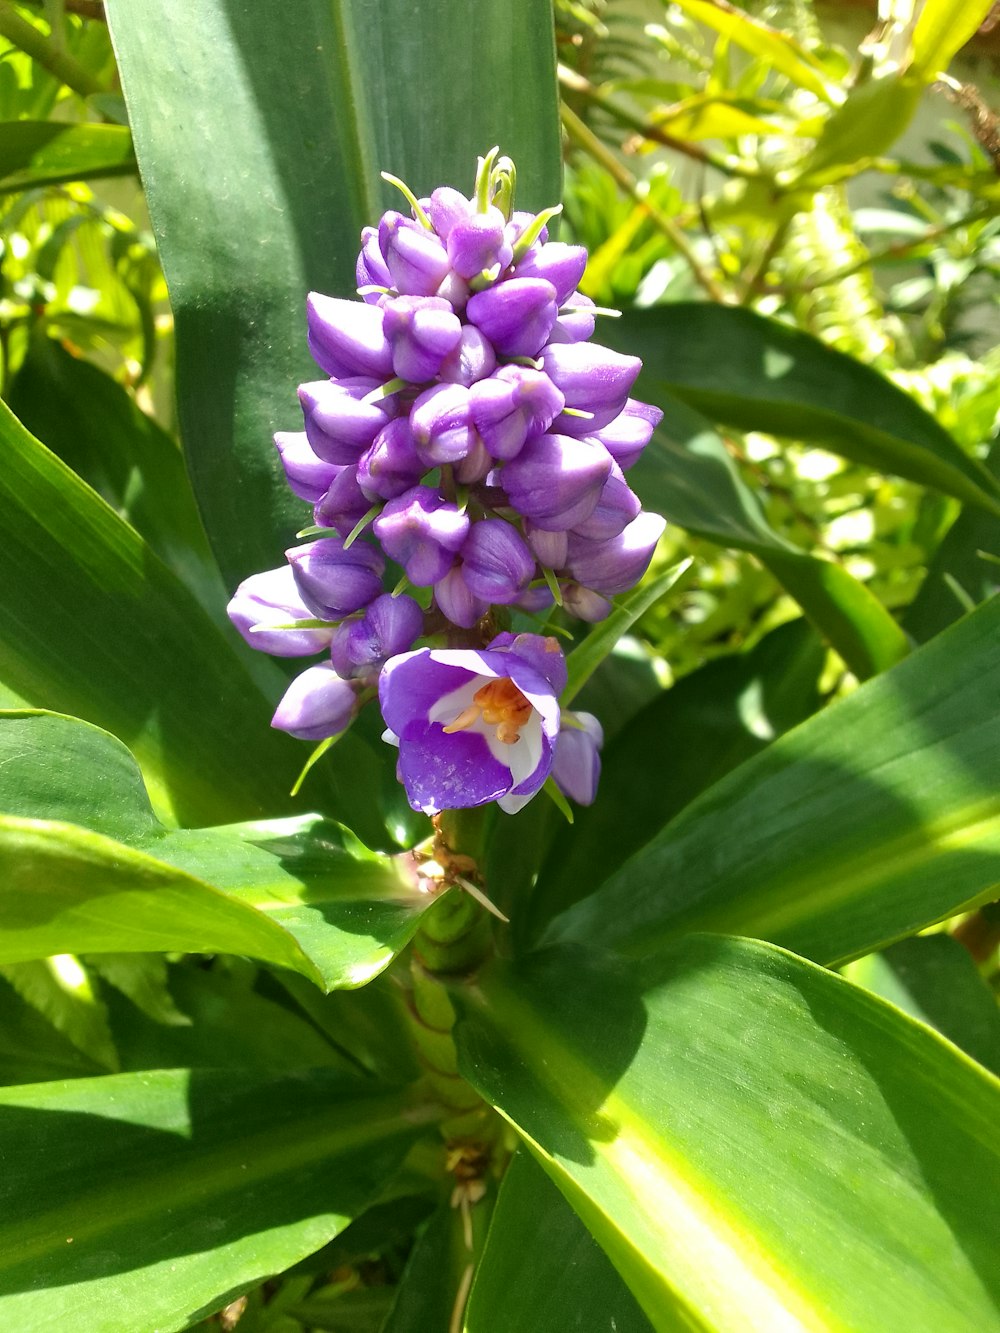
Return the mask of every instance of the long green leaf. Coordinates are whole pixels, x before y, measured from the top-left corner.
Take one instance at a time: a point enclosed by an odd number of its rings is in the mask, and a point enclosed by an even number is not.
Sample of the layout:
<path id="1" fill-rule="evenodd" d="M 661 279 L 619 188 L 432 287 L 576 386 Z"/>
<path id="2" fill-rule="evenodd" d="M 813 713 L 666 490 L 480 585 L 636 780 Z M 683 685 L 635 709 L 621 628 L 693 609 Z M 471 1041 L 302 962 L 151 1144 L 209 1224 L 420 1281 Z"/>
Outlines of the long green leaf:
<path id="1" fill-rule="evenodd" d="M 557 949 L 490 971 L 458 998 L 466 1014 L 457 1030 L 461 1070 L 516 1128 L 611 1258 L 656 1328 L 749 1331 L 850 1329 L 854 1333 L 910 1328 L 959 1333 L 1000 1329 L 1000 1278 L 994 1260 L 1000 1237 L 1000 1159 L 995 1128 L 1000 1110 L 1000 1084 L 927 1029 L 832 974 L 767 945 L 726 938 L 693 936 L 639 967 L 576 949 Z"/>
<path id="2" fill-rule="evenodd" d="M 731 931 L 767 938 L 825 963 L 857 956 L 994 895 L 1000 879 L 1000 807 L 994 762 L 1000 740 L 1000 667 L 995 646 L 1000 629 L 1000 599 L 994 599 L 897 666 L 804 723 L 711 787 L 630 859 L 602 888 L 553 922 L 552 934 L 645 954 L 682 932 L 705 929 Z"/>
<path id="3" fill-rule="evenodd" d="M 245 954 L 298 971 L 326 988 L 362 985 L 383 969 L 411 938 L 432 899 L 421 891 L 407 860 L 383 856 L 346 841 L 342 829 L 316 815 L 201 830 L 166 830 L 155 818 L 132 756 L 114 737 L 78 720 L 42 713 L 9 713 L 0 717 L 0 810 L 8 812 L 0 831 L 0 855 L 11 879 L 0 893 L 0 961 L 13 962 L 65 953 L 181 950 Z"/>
<path id="4" fill-rule="evenodd" d="M 42 1084 L 0 1092 L 0 1145 L 5 1165 L 0 1191 L 0 1320 L 7 1329 L 86 1328 L 89 1333 L 183 1329 L 252 1285 L 279 1272 L 327 1242 L 370 1203 L 434 1112 L 403 1095 L 320 1070 L 277 1078 L 266 1073 L 177 1069 Z"/>
<path id="5" fill-rule="evenodd" d="M 931 82 L 943 71 L 965 43 L 973 37 L 981 24 L 987 19 L 993 7 L 992 0 L 923 0 L 911 40 L 910 50 L 913 70 Z"/>
<path id="6" fill-rule="evenodd" d="M 982 465 L 965 455 L 949 434 L 914 400 L 875 371 L 805 333 L 745 309 L 708 303 L 681 303 L 628 312 L 609 327 L 605 338 L 620 350 L 643 356 L 645 367 L 638 387 L 655 402 L 660 389 L 674 395 L 720 424 L 815 444 L 874 468 L 936 488 L 999 514 L 1000 484 Z"/>
<path id="7" fill-rule="evenodd" d="M 303 518 L 303 506 L 288 493 L 270 438 L 275 429 L 296 428 L 295 384 L 317 376 L 305 346 L 304 301 L 308 289 L 351 294 L 360 229 L 401 198 L 378 179 L 382 169 L 405 179 L 418 194 L 445 183 L 470 191 L 476 156 L 497 143 L 518 162 L 521 206 L 539 208 L 559 201 L 560 163 L 551 10 L 546 0 L 518 0 L 514 5 L 476 7 L 450 0 L 415 9 L 409 1 L 293 0 L 278 7 L 227 0 L 188 0 L 152 8 L 111 0 L 107 7 L 137 152 L 176 319 L 178 385 L 185 450 L 211 541 L 230 585 L 251 571 L 275 565 Z"/>
<path id="8" fill-rule="evenodd" d="M 92 124 L 68 124 L 51 121 L 14 121 L 0 124 L 0 194 L 26 190 L 34 187 L 95 178 L 133 174 L 136 168 L 130 133 L 125 126 Z"/>

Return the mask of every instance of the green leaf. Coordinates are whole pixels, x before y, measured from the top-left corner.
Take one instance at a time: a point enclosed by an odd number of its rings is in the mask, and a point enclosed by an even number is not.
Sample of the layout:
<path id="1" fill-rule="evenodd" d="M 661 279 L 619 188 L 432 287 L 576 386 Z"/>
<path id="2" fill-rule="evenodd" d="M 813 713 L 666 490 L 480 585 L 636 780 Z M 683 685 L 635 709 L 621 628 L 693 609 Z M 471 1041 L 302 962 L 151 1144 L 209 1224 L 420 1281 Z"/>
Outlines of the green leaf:
<path id="1" fill-rule="evenodd" d="M 0 809 L 9 812 L 0 832 L 0 856 L 13 878 L 0 893 L 0 961 L 21 961 L 59 953 L 181 951 L 241 953 L 297 971 L 326 988 L 362 985 L 383 969 L 411 938 L 432 898 L 421 891 L 409 859 L 381 856 L 346 838 L 340 828 L 316 815 L 199 830 L 167 830 L 155 819 L 132 756 L 115 738 L 79 720 L 41 713 L 11 713 L 0 718 Z"/>
<path id="2" fill-rule="evenodd" d="M 158 1025 L 188 1026 L 191 1020 L 178 1009 L 169 989 L 167 964 L 165 958 L 152 954 L 128 954 L 105 953 L 87 955 L 86 966 L 128 999 L 147 1017 Z"/>
<path id="3" fill-rule="evenodd" d="M 845 1328 L 857 1333 L 913 1328 L 960 1332 L 1000 1329 L 1000 1280 L 995 1263 L 1000 1162 L 995 1127 L 1000 1108 L 1000 1084 L 928 1030 L 843 979 L 772 947 L 738 939 L 694 936 L 637 965 L 574 949 L 555 949 L 511 965 L 496 965 L 456 997 L 465 1013 L 456 1031 L 462 1072 L 512 1123 L 613 1261 L 655 1327 L 750 1331 Z"/>
<path id="4" fill-rule="evenodd" d="M 931 1026 L 996 1075 L 1000 1073 L 1000 1014 L 995 995 L 979 972 L 967 950 L 949 935 L 936 934 L 900 940 L 884 951 L 858 959 L 843 969 L 849 980 L 868 989 L 915 1018 Z"/>
<path id="5" fill-rule="evenodd" d="M 920 8 L 911 40 L 910 51 L 913 71 L 928 81 L 932 81 L 947 68 L 952 59 L 989 16 L 993 7 L 992 0 L 925 0 Z"/>
<path id="6" fill-rule="evenodd" d="M 398 1287 L 392 1309 L 379 1333 L 425 1333 L 429 1330 L 449 1330 L 463 1327 L 473 1333 L 470 1324 L 461 1325 L 455 1315 L 465 1306 L 475 1261 L 484 1243 L 492 1209 L 493 1195 L 488 1195 L 469 1208 L 468 1233 L 462 1211 L 446 1202 L 431 1216 L 417 1239 Z"/>
<path id="7" fill-rule="evenodd" d="M 8 1328 L 83 1327 L 96 1333 L 118 1333 L 123 1328 L 180 1329 L 324 1244 L 365 1208 L 434 1112 L 403 1095 L 320 1070 L 277 1078 L 261 1072 L 183 1070 L 179 1069 L 37 1085 L 0 1092 L 0 1139 L 5 1165 L 0 1191 L 0 1320 Z"/>
<path id="8" fill-rule="evenodd" d="M 567 657 L 567 684 L 562 695 L 563 706 L 569 705 L 601 664 L 610 654 L 621 637 L 626 634 L 639 618 L 654 606 L 671 590 L 679 585 L 684 576 L 691 568 L 692 560 L 688 559 L 652 579 L 645 581 L 614 609 L 606 619 L 595 626 Z"/>
<path id="9" fill-rule="evenodd" d="M 20 120 L 0 123 L 0 194 L 26 190 L 40 186 L 105 177 L 134 174 L 136 167 L 129 130 L 121 125 L 79 124 Z"/>
<path id="10" fill-rule="evenodd" d="M 5 576 L 0 593 L 4 632 L 0 638 L 0 683 L 27 703 L 83 716 L 120 736 L 136 753 L 159 811 L 182 822 L 208 823 L 287 811 L 287 795 L 301 762 L 300 746 L 267 725 L 284 680 L 279 670 L 218 630 L 192 595 L 140 537 L 60 460 L 32 438 L 0 403 L 0 440 L 6 461 L 0 477 L 0 524 L 5 536 Z"/>
<path id="11" fill-rule="evenodd" d="M 680 303 L 630 311 L 609 325 L 604 339 L 620 350 L 643 356 L 645 367 L 636 392 L 656 402 L 664 389 L 720 424 L 817 445 L 873 468 L 930 486 L 999 514 L 1000 484 L 981 464 L 966 456 L 948 433 L 908 395 L 872 369 L 805 333 L 742 308 L 706 303 Z"/>
<path id="12" fill-rule="evenodd" d="M 106 1008 L 97 994 L 87 973 L 75 958 L 66 954 L 56 957 L 3 965 L 0 971 L 15 991 L 93 1062 L 106 1070 L 117 1071 L 120 1067 L 118 1054 L 109 1026 Z"/>
<path id="13" fill-rule="evenodd" d="M 779 735 L 815 712 L 820 702 L 818 684 L 825 657 L 823 647 L 807 623 L 801 619 L 771 632 L 750 652 L 722 658 L 683 678 L 642 710 L 604 749 L 598 798 L 593 806 L 578 811 L 573 829 L 561 830 L 545 861 L 526 907 L 534 929 L 599 886 L 696 796 L 743 761 L 760 752 Z"/>
<path id="14" fill-rule="evenodd" d="M 0 1085 L 32 1083 L 103 1073 L 102 1067 L 86 1056 L 16 992 L 11 985 L 0 977 Z"/>
<path id="15" fill-rule="evenodd" d="M 503 1180 L 483 1257 L 476 1273 L 465 1324 L 467 1333 L 521 1333 L 530 1328 L 548 1333 L 577 1333 L 581 1330 L 605 1333 L 649 1333 L 651 1326 L 633 1296 L 593 1237 L 531 1156 L 523 1148 L 517 1152 Z"/>
<path id="16" fill-rule="evenodd" d="M 560 160 L 552 19 L 548 0 L 518 0 L 514 6 L 470 6 L 446 0 L 416 15 L 408 0 L 330 5 L 328 0 L 296 0 L 278 7 L 229 0 L 186 0 L 150 9 L 112 0 L 107 9 L 143 179 L 175 316 L 182 435 L 196 493 L 228 585 L 277 561 L 303 520 L 304 506 L 288 493 L 270 437 L 276 427 L 296 428 L 295 384 L 318 376 L 306 349 L 304 299 L 310 289 L 350 296 L 361 228 L 401 198 L 378 177 L 382 169 L 403 177 L 419 196 L 444 183 L 471 191 L 477 156 L 497 143 L 518 162 L 519 207 L 538 208 L 559 202 Z"/>
<path id="17" fill-rule="evenodd" d="M 87 361 L 72 355 L 47 335 L 34 338 L 6 396 L 10 407 L 27 429 L 55 453 L 140 533 L 160 558 L 191 589 L 206 610 L 221 623 L 228 595 L 209 549 L 179 448 L 135 403 L 124 388 Z"/>
<path id="18" fill-rule="evenodd" d="M 903 658 L 909 650 L 908 640 L 878 599 L 843 567 L 799 551 L 769 527 L 754 493 L 743 483 L 721 437 L 704 417 L 658 387 L 651 395 L 666 412 L 664 421 L 629 476 L 646 508 L 658 512 L 687 530 L 717 543 L 751 552 L 773 573 L 860 680 L 880 672 Z"/>
<path id="19" fill-rule="evenodd" d="M 923 93 L 922 85 L 913 77 L 888 74 L 880 78 L 870 78 L 855 85 L 842 105 L 835 109 L 826 121 L 814 147 L 799 163 L 785 173 L 783 183 L 787 189 L 814 190 L 857 174 L 869 164 L 872 158 L 885 153 L 900 136 L 912 120 Z"/>
<path id="20" fill-rule="evenodd" d="M 1000 877 L 1000 809 L 994 761 L 1000 739 L 1000 662 L 995 649 L 1000 626 L 1000 599 L 994 599 L 897 666 L 811 718 L 715 784 L 665 827 L 598 891 L 552 923 L 552 936 L 601 941 L 607 947 L 645 954 L 687 930 L 725 930 L 767 938 L 827 964 L 860 955 L 993 896 Z"/>

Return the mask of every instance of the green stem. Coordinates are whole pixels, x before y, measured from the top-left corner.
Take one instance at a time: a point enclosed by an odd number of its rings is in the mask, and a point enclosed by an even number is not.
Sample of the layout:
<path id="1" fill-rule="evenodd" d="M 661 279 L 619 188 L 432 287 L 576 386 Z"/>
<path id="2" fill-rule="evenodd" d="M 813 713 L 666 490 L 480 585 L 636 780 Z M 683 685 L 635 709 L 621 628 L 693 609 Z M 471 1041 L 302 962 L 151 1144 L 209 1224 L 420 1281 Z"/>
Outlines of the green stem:
<path id="1" fill-rule="evenodd" d="M 8 0 L 0 0 L 0 34 L 31 57 L 36 63 L 44 68 L 66 86 L 84 98 L 107 91 L 97 78 L 70 54 L 60 49 L 48 38 L 14 10 Z"/>

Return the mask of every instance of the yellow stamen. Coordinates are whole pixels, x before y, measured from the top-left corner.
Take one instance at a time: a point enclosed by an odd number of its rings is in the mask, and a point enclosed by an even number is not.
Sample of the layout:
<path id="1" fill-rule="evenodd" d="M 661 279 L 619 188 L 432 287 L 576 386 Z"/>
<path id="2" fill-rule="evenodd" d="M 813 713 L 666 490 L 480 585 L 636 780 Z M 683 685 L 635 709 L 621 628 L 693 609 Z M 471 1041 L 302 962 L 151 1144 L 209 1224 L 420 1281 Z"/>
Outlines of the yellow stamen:
<path id="1" fill-rule="evenodd" d="M 532 713 L 532 706 L 509 678 L 491 680 L 474 694 L 472 704 L 461 712 L 452 722 L 442 728 L 447 735 L 473 726 L 481 717 L 486 726 L 494 727 L 497 740 L 502 744 L 511 745 L 516 744 L 520 738 L 520 728 L 526 724 Z"/>

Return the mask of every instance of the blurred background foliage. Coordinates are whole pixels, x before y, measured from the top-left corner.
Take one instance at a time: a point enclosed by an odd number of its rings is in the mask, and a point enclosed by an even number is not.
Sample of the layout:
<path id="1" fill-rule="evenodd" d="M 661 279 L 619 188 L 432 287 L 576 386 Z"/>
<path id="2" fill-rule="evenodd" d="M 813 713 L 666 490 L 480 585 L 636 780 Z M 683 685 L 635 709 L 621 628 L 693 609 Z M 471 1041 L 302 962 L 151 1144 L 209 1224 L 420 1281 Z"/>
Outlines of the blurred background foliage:
<path id="1" fill-rule="evenodd" d="M 720 0 L 554 0 L 565 137 L 564 238 L 585 244 L 591 255 L 582 289 L 600 306 L 645 308 L 691 300 L 743 306 L 801 329 L 890 378 L 933 414 L 969 455 L 988 462 L 1000 419 L 1000 126 L 1000 22 L 984 24 L 951 64 L 949 78 L 895 92 L 891 116 L 860 103 L 893 76 L 904 34 L 866 7 L 792 0 L 732 7 Z M 176 450 L 171 315 L 135 165 L 111 47 L 99 0 L 0 1 L 0 386 L 22 421 L 138 527 L 140 491 L 151 462 L 128 449 Z M 941 577 L 945 610 L 912 610 L 961 510 L 958 500 L 806 444 L 725 430 L 725 449 L 773 531 L 799 548 L 843 566 L 920 638 L 1000 586 L 995 518 L 972 544 L 965 575 L 952 563 Z M 0 1051 L 22 1079 L 29 1051 L 39 1078 L 117 1068 L 124 1032 L 174 1048 L 190 1061 L 194 1009 L 212 1005 L 213 1062 L 238 1028 L 232 1016 L 256 1004 L 260 1031 L 280 1032 L 283 1048 L 311 1042 L 313 1018 L 248 963 L 217 959 L 208 988 L 187 985 L 197 961 L 109 955 L 79 962 L 69 958 L 0 969 L 0 1001 L 9 1017 Z M 606 697 L 600 705 L 611 734 L 660 687 L 711 661 L 750 649 L 801 610 L 754 556 L 671 527 L 656 560 L 658 569 L 695 557 L 683 594 L 645 614 L 619 652 L 634 698 Z M 380 1326 L 420 1213 L 394 1233 L 353 1227 L 311 1266 L 237 1302 L 208 1323 L 271 1333 Z M 987 960 L 996 948 L 997 920 L 986 911 L 969 920 L 974 955 Z M 854 677 L 829 649 L 819 694 L 850 690 Z"/>

